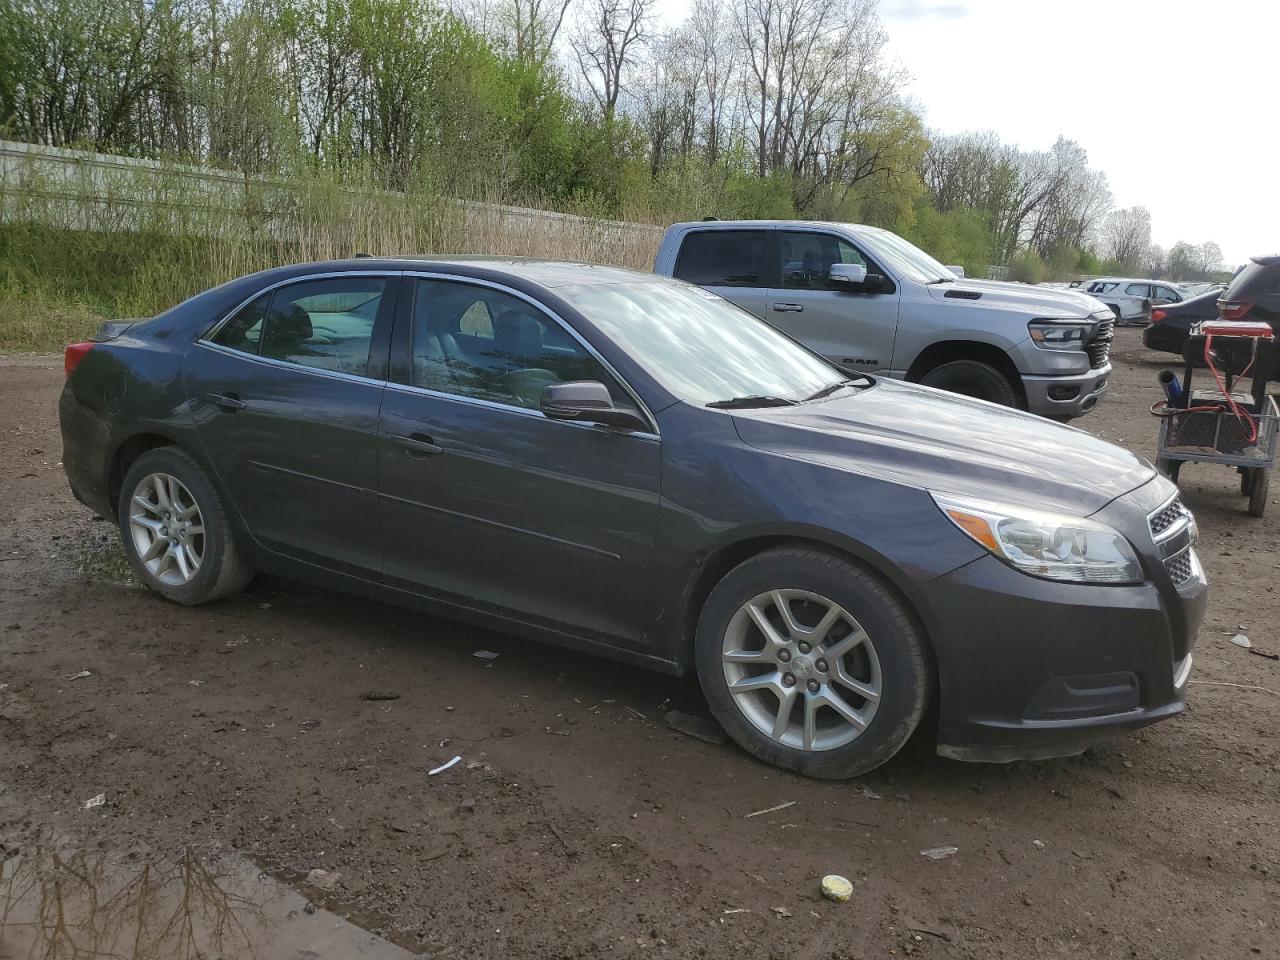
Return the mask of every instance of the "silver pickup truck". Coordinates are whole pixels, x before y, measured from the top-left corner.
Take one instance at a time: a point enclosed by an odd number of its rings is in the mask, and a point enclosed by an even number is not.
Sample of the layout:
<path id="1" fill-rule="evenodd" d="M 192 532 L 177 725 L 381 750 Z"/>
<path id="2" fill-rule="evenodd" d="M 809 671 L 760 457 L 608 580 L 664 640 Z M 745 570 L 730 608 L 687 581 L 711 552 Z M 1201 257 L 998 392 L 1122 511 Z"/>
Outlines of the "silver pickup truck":
<path id="1" fill-rule="evenodd" d="M 909 380 L 1060 419 L 1079 417 L 1093 408 L 1105 393 L 1111 370 L 1109 359 L 1115 315 L 1095 298 L 1075 291 L 961 278 L 930 256 L 890 231 L 860 225 L 792 221 L 701 221 L 669 226 L 656 256 L 655 272 L 698 284 L 752 312 L 847 369 Z"/>

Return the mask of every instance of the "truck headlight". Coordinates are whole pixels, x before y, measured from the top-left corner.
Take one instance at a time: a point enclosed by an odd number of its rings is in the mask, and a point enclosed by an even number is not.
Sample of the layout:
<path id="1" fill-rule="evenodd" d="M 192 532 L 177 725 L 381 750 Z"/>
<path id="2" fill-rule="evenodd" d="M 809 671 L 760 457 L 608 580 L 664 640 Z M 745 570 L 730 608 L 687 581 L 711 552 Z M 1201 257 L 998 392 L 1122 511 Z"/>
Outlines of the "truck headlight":
<path id="1" fill-rule="evenodd" d="M 1088 338 L 1093 328 L 1093 324 L 1062 323 L 1049 321 L 1031 321 L 1028 325 L 1029 335 L 1036 345 L 1045 349 L 1070 350 L 1080 349 Z"/>
<path id="2" fill-rule="evenodd" d="M 1002 560 L 1030 575 L 1051 580 L 1105 584 L 1130 584 L 1143 582 L 1143 569 L 1131 545 L 1123 535 L 1109 526 L 1092 520 L 1042 513 L 1015 506 L 956 498 L 933 492 L 933 499 L 940 509 L 960 530 Z"/>

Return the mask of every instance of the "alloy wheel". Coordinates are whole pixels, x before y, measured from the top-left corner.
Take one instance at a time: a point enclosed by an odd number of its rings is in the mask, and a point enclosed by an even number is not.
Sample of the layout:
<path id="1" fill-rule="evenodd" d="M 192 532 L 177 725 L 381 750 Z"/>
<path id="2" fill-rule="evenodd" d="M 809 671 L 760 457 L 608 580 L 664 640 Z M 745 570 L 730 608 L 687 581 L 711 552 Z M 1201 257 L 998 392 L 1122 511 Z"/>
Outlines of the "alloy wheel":
<path id="1" fill-rule="evenodd" d="M 724 634 L 721 658 L 727 687 L 742 715 L 763 734 L 785 746 L 806 751 L 823 751 L 842 747 L 858 737 L 871 724 L 882 695 L 881 667 L 871 637 L 843 607 L 828 598 L 799 589 L 779 589 L 759 594 L 736 610 Z"/>
<path id="2" fill-rule="evenodd" d="M 134 489 L 130 502 L 129 528 L 138 557 L 150 574 L 162 583 L 171 586 L 180 586 L 190 582 L 199 570 L 203 560 L 206 540 L 203 519 L 197 502 L 186 486 L 174 476 L 162 472 L 144 476 Z"/>

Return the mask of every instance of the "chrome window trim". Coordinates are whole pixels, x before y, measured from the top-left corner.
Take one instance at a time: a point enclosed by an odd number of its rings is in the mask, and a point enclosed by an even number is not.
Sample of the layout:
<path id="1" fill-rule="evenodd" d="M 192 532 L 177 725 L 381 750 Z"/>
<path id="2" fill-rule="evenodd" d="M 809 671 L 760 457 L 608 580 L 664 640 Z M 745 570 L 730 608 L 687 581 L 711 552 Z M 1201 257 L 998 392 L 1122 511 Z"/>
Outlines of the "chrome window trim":
<path id="1" fill-rule="evenodd" d="M 386 381 L 353 374 L 264 357 L 203 340 L 198 340 L 194 345 L 233 357 L 253 361 L 273 367 L 322 375 L 330 378 L 368 384 L 380 387 L 386 385 Z"/>
<path id="2" fill-rule="evenodd" d="M 403 276 L 401 271 L 373 270 L 355 270 L 351 271 L 330 271 L 293 277 L 279 281 L 259 289 L 236 305 L 203 334 L 197 339 L 196 343 L 206 343 L 211 346 L 222 346 L 217 344 L 212 344 L 212 340 L 226 323 L 242 309 L 252 302 L 265 294 L 273 292 L 283 286 L 315 280 L 349 277 L 376 277 L 390 280 Z M 239 355 L 247 355 L 242 351 L 232 351 Z"/>
<path id="3" fill-rule="evenodd" d="M 566 321 L 542 302 L 518 290 L 494 281 L 439 272 L 409 270 L 402 273 L 404 277 L 455 282 L 493 289 L 521 300 L 548 317 L 562 329 L 607 371 L 633 400 L 650 426 L 650 431 L 632 431 L 630 435 L 656 438 L 660 436 L 655 416 L 632 387 L 606 359 L 602 356 Z M 418 387 L 411 384 L 398 384 L 388 381 L 388 387 L 401 392 L 416 392 L 428 395 L 476 403 L 495 408 L 529 414 L 550 420 L 537 409 L 508 404 Z M 565 420 L 556 421 L 595 429 L 596 425 Z M 410 330 L 410 344 L 413 338 Z"/>
<path id="4" fill-rule="evenodd" d="M 525 416 L 545 422 L 565 425 L 582 429 L 600 430 L 609 429 L 601 425 L 584 421 L 560 420 L 547 417 L 539 409 L 506 404 L 477 397 L 471 397 L 388 381 L 385 385 L 387 390 L 407 395 L 431 397 Z M 657 441 L 661 437 L 656 433 L 636 430 L 626 431 L 624 435 L 641 439 Z"/>

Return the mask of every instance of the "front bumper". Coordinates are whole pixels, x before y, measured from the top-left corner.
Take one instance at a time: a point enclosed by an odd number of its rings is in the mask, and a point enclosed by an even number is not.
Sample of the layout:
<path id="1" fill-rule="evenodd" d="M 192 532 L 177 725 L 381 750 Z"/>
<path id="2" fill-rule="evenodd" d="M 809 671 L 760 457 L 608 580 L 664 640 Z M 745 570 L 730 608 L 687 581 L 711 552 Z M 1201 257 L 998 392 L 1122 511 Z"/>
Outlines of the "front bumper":
<path id="1" fill-rule="evenodd" d="M 1022 380 L 1028 411 L 1042 416 L 1065 417 L 1079 417 L 1090 411 L 1104 395 L 1109 385 L 1112 368 L 1109 362 L 1100 367 L 1081 374 L 1046 376 L 1023 375 Z"/>
<path id="2" fill-rule="evenodd" d="M 989 555 L 930 583 L 928 590 L 941 691 L 937 752 L 953 759 L 996 762 L 1074 755 L 1115 731 L 1137 728 L 1175 715 L 1183 710 L 1193 641 L 1204 612 L 1208 587 L 1201 574 L 1175 591 L 1170 585 L 1101 586 L 1050 582 L 1029 577 Z"/>

